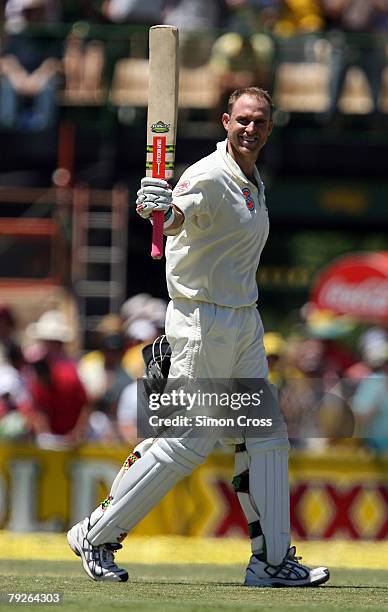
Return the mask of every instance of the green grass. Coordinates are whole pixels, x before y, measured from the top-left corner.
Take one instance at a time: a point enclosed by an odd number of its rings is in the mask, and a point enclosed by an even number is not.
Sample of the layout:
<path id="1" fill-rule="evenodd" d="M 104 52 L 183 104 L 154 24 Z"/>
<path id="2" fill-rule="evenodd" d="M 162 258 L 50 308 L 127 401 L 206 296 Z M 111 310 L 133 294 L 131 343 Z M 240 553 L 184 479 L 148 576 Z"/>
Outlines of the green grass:
<path id="1" fill-rule="evenodd" d="M 312 610 L 352 612 L 363 610 L 388 610 L 388 571 L 333 569 L 331 581 L 319 588 L 269 589 L 243 588 L 241 583 L 245 568 L 241 566 L 198 565 L 126 565 L 131 577 L 127 583 L 113 584 L 95 583 L 88 579 L 77 561 L 60 562 L 24 561 L 0 561 L 0 592 L 62 592 L 64 597 L 63 604 L 54 606 L 44 605 L 27 605 L 12 606 L 0 603 L 0 610 L 9 610 L 16 607 L 37 611 L 56 608 L 60 612 L 75 610 L 83 612 L 94 610 L 125 610 L 161 612 L 167 611 L 200 612 L 262 610 L 280 611 L 293 610 Z"/>

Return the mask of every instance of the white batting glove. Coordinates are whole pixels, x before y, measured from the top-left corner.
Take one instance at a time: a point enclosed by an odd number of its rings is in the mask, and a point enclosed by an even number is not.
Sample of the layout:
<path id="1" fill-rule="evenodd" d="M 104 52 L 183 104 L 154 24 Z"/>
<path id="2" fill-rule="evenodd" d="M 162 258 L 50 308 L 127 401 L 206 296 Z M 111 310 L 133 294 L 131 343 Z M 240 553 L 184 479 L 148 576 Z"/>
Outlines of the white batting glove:
<path id="1" fill-rule="evenodd" d="M 142 218 L 149 219 L 154 211 L 159 211 L 165 214 L 169 211 L 172 205 L 172 190 L 169 184 L 165 180 L 149 177 L 144 177 L 141 181 L 141 188 L 137 191 L 136 210 L 137 212 Z"/>

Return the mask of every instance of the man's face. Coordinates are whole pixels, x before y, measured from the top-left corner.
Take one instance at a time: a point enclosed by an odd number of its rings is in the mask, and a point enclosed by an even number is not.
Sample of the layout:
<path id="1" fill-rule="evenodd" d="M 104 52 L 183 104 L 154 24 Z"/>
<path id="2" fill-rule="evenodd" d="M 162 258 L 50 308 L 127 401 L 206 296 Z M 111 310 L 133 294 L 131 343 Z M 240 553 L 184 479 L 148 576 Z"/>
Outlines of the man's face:
<path id="1" fill-rule="evenodd" d="M 223 113 L 222 122 L 224 127 L 227 132 L 229 147 L 233 151 L 229 151 L 237 162 L 241 159 L 251 160 L 256 161 L 260 151 L 265 145 L 273 127 L 273 122 L 270 118 L 270 107 L 268 103 L 265 99 L 259 99 L 250 95 L 245 94 L 236 100 L 230 115 L 227 113 Z"/>

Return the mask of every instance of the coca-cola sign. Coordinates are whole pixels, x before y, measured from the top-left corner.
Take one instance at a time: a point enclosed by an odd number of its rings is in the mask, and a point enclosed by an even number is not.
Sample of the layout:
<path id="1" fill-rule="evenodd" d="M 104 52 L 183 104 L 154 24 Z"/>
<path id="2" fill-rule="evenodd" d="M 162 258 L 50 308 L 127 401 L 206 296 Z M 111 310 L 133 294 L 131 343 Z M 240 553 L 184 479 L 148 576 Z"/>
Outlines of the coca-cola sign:
<path id="1" fill-rule="evenodd" d="M 322 271 L 316 280 L 311 293 L 311 300 L 318 308 L 332 311 L 337 314 L 348 314 L 364 320 L 382 323 L 388 323 L 388 253 L 366 253 L 346 256 L 338 260 Z"/>

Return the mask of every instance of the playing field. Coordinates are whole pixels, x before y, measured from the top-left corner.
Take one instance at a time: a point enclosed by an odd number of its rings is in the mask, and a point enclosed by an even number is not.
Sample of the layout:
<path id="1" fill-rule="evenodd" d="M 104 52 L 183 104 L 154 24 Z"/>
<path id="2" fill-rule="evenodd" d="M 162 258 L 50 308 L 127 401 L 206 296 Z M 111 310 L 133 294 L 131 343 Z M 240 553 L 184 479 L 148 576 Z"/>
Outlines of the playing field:
<path id="1" fill-rule="evenodd" d="M 327 585 L 314 589 L 254 589 L 241 587 L 247 555 L 247 544 L 240 540 L 212 540 L 181 538 L 128 538 L 124 550 L 118 554 L 118 561 L 129 570 L 130 578 L 127 583 L 119 584 L 93 583 L 82 571 L 80 562 L 68 551 L 62 535 L 35 534 L 26 536 L 0 533 L 0 592 L 62 592 L 64 602 L 56 607 L 63 612 L 70 610 L 161 610 L 203 611 L 212 610 L 336 610 L 347 611 L 370 610 L 388 610 L 388 547 L 387 543 L 301 543 L 298 547 L 307 563 L 326 563 L 331 566 L 332 578 Z M 37 611 L 55 606 L 26 604 L 20 607 Z M 10 609 L 9 604 L 0 604 L 0 609 Z"/>

